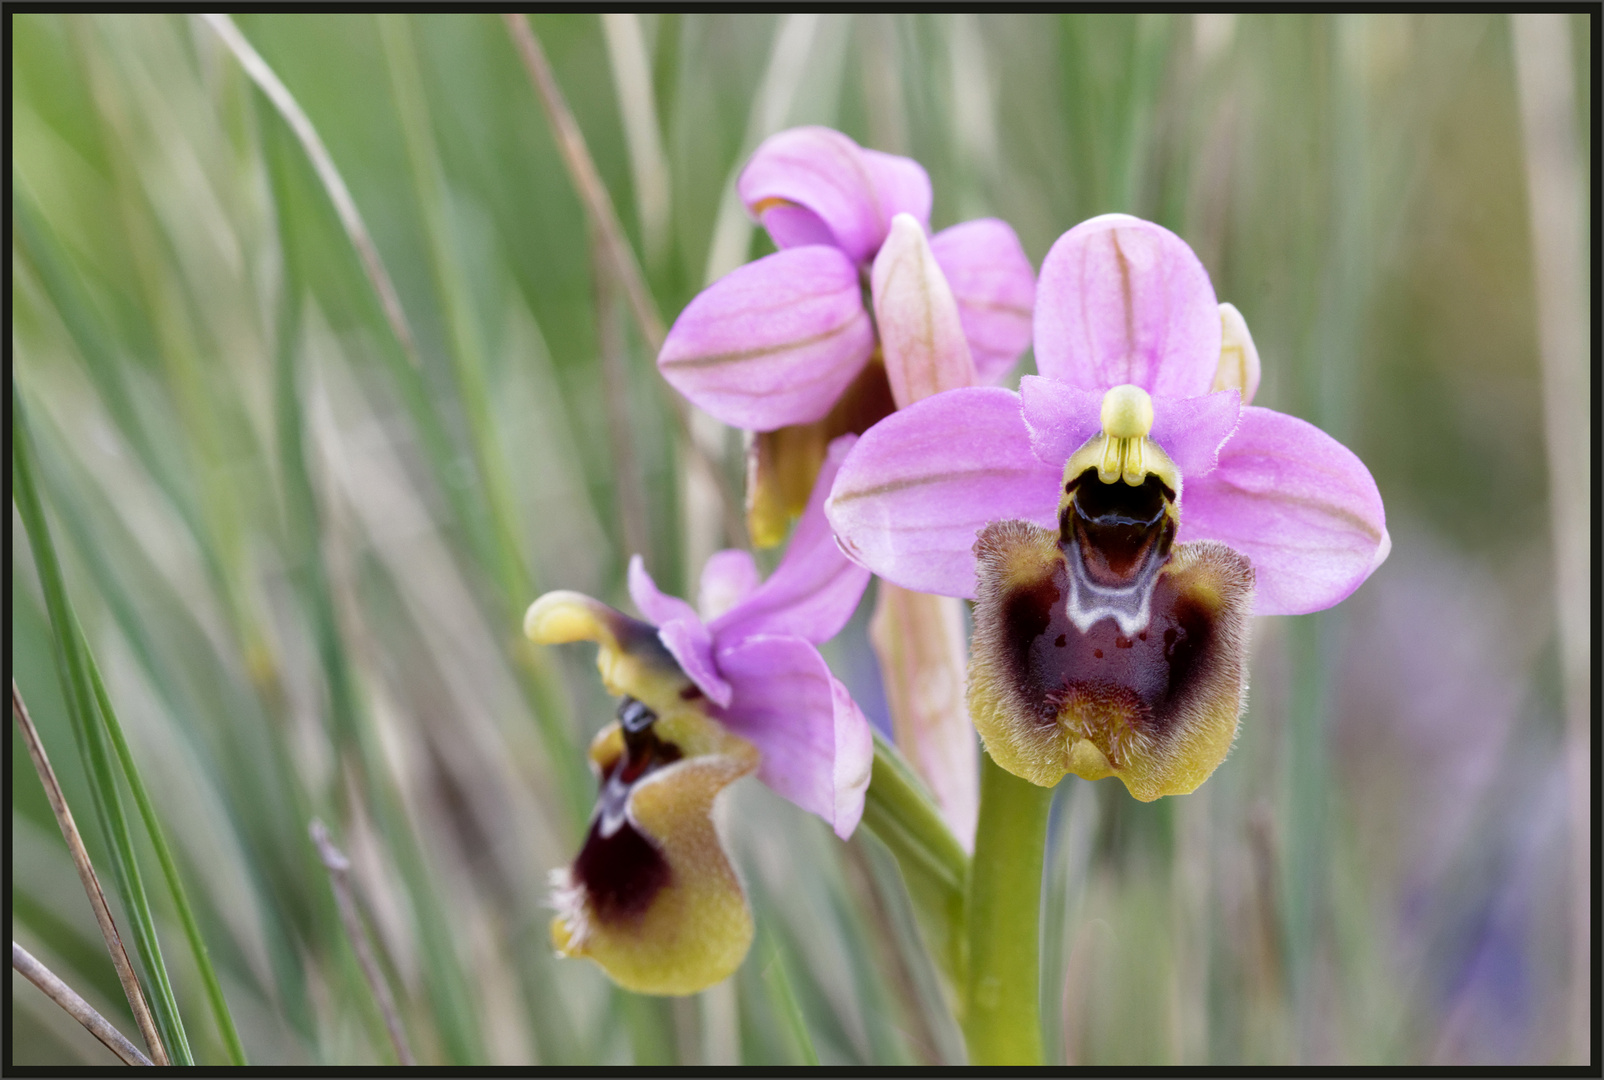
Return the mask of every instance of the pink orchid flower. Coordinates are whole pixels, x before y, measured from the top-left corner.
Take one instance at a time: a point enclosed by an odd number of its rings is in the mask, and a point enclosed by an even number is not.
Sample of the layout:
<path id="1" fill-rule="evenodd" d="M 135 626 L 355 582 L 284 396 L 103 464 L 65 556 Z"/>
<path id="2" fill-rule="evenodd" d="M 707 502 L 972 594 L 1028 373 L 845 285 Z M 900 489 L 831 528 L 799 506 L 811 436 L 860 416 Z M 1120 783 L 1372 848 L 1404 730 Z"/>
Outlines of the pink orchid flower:
<path id="1" fill-rule="evenodd" d="M 623 698 L 617 720 L 598 733 L 589 754 L 603 785 L 587 837 L 573 865 L 555 874 L 553 942 L 563 955 L 591 957 L 625 987 L 645 993 L 693 994 L 727 976 L 745 956 L 753 931 L 750 909 L 710 817 L 716 795 L 751 771 L 777 793 L 825 820 L 843 840 L 853 833 L 863 813 L 874 751 L 869 724 L 843 684 L 832 675 L 816 646 L 836 635 L 857 607 L 870 575 L 843 557 L 822 514 L 824 499 L 853 438 L 845 437 L 832 444 L 818 483 L 782 561 L 767 581 L 761 581 L 750 553 L 733 549 L 714 554 L 703 569 L 698 608 L 658 590 L 637 554 L 629 566 L 629 589 L 644 622 L 576 592 L 550 592 L 533 603 L 525 617 L 525 634 L 542 645 L 585 640 L 598 643 L 598 667 L 608 691 Z"/>
<path id="2" fill-rule="evenodd" d="M 1228 751 L 1245 693 L 1246 615 L 1311 613 L 1352 594 L 1391 549 L 1381 498 L 1369 471 L 1354 454 L 1310 423 L 1245 403 L 1258 385 L 1256 352 L 1236 309 L 1218 303 L 1205 268 L 1183 240 L 1158 225 L 1115 213 L 1084 222 L 1060 237 L 1043 262 L 1033 329 L 1039 376 L 1026 376 L 1018 393 L 989 387 L 949 390 L 890 415 L 864 434 L 838 473 L 826 511 L 844 551 L 876 574 L 909 589 L 979 599 L 969 704 L 988 750 L 1005 767 L 1039 783 L 1053 783 L 1067 771 L 1090 777 L 1119 775 L 1140 798 L 1194 789 Z"/>
<path id="3" fill-rule="evenodd" d="M 731 426 L 766 434 L 819 424 L 819 430 L 757 442 L 754 535 L 764 547 L 780 541 L 784 522 L 805 499 L 826 443 L 841 433 L 860 433 L 894 408 L 906 405 L 934 387 L 994 381 L 1007 372 L 1029 344 L 1035 275 L 1012 228 L 997 219 L 970 220 L 927 238 L 932 195 L 925 169 L 910 159 L 861 148 L 840 131 L 805 126 L 776 134 L 759 146 L 736 185 L 748 212 L 765 227 L 780 251 L 740 267 L 708 287 L 685 307 L 670 331 L 657 361 L 666 380 L 701 409 Z M 761 506 L 775 488 L 776 510 Z"/>
<path id="4" fill-rule="evenodd" d="M 737 181 L 738 194 L 781 250 L 731 272 L 697 296 L 674 323 L 658 360 L 665 378 L 697 405 L 730 425 L 760 432 L 821 419 L 869 360 L 877 345 L 876 330 L 863 296 L 864 278 L 877 261 L 897 215 L 906 214 L 927 231 L 933 194 L 926 171 L 912 159 L 861 148 L 843 133 L 820 126 L 778 132 L 759 147 Z M 1034 275 L 1012 228 L 997 219 L 978 219 L 941 231 L 928 244 L 954 302 L 981 381 L 1004 374 L 1029 344 Z M 881 299 L 871 282 L 871 305 Z"/>

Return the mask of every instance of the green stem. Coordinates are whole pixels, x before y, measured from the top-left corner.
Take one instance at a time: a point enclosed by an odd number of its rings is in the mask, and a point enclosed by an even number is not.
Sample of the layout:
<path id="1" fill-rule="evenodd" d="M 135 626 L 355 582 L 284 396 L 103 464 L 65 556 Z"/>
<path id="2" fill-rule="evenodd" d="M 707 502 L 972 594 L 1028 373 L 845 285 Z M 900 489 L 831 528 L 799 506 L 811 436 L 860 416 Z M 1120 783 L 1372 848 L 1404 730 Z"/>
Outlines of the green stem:
<path id="1" fill-rule="evenodd" d="M 964 891 L 970 862 L 921 782 L 894 746 L 876 732 L 873 770 L 862 823 L 888 848 L 897 860 L 928 946 L 939 968 L 956 991 L 963 986 L 962 968 Z"/>
<path id="2" fill-rule="evenodd" d="M 1039 998 L 1038 946 L 1042 868 L 1052 791 L 1011 775 L 982 753 L 979 816 L 967 904 L 968 967 L 962 1020 L 971 1065 L 1041 1065 L 1042 1049 Z"/>

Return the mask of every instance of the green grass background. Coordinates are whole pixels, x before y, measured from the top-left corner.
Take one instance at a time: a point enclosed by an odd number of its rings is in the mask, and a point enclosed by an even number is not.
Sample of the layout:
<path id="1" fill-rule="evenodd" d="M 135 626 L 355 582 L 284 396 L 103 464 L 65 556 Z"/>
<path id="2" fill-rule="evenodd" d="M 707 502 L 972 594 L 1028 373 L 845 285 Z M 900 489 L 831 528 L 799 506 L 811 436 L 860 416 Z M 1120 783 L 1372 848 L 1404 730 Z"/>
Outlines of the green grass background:
<path id="1" fill-rule="evenodd" d="M 575 851 L 592 791 L 580 750 L 612 714 L 585 648 L 537 650 L 519 638 L 520 612 L 543 589 L 574 588 L 622 605 L 631 536 L 664 589 L 683 594 L 721 535 L 705 491 L 695 490 L 653 360 L 596 265 L 583 210 L 500 18 L 244 15 L 237 25 L 307 111 L 366 220 L 416 342 L 415 362 L 396 341 L 306 154 L 211 29 L 196 16 L 13 16 L 13 373 L 36 451 L 34 470 L 70 596 L 166 835 L 248 1059 L 255 1064 L 389 1064 L 393 1056 L 306 829 L 320 815 L 352 857 L 380 960 L 423 1063 L 925 1063 L 962 1061 L 962 1048 L 888 853 L 862 831 L 848 844 L 752 781 L 735 790 L 726 823 L 761 926 L 758 944 L 732 981 L 689 1000 L 636 998 L 548 948 L 545 878 Z M 1394 542 L 1391 558 L 1354 597 L 1329 613 L 1256 622 L 1250 706 L 1231 758 L 1196 795 L 1142 806 L 1115 784 L 1066 780 L 1056 795 L 1045 888 L 1043 990 L 1049 1060 L 1076 1063 L 1546 1063 L 1564 1060 L 1569 966 L 1561 697 L 1526 183 L 1509 20 L 1502 16 L 638 15 L 644 54 L 611 48 L 600 16 L 532 18 L 667 321 L 714 275 L 770 248 L 739 211 L 732 179 L 763 135 L 814 122 L 924 163 L 935 185 L 934 227 L 989 214 L 1014 224 L 1034 265 L 1071 224 L 1116 209 L 1157 220 L 1185 237 L 1252 328 L 1265 369 L 1258 403 L 1312 420 L 1356 450 L 1377 477 Z M 26 752 L 12 735 L 12 934 L 132 1036 L 136 1031 Z M 12 511 L 12 666 L 104 878 L 109 855 L 55 668 L 35 555 Z M 194 1059 L 219 1064 L 229 1056 L 154 852 L 137 826 L 132 841 Z M 110 1062 L 107 1052 L 13 974 L 13 1064 Z M 884 713 L 863 627 L 872 597 L 828 655 L 871 713 Z M 1588 21 L 1571 20 L 1582 158 L 1590 160 Z M 693 424 L 740 498 L 740 436 L 702 418 Z"/>

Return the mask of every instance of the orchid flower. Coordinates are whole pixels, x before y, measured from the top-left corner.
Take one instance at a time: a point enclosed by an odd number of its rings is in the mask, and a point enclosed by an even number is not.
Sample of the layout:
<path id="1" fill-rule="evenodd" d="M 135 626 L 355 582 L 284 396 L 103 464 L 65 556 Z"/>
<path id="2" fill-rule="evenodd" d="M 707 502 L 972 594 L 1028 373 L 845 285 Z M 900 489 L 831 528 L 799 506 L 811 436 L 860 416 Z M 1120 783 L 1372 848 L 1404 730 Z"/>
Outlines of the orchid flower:
<path id="1" fill-rule="evenodd" d="M 718 551 L 703 568 L 698 608 L 658 590 L 637 554 L 629 566 L 630 596 L 647 621 L 638 620 L 577 592 L 549 592 L 528 608 L 525 635 L 542 644 L 589 640 L 599 644 L 598 665 L 605 688 L 622 699 L 617 720 L 598 733 L 589 750 L 602 787 L 587 837 L 574 864 L 554 874 L 553 944 L 562 955 L 591 957 L 626 989 L 659 994 L 692 994 L 723 979 L 741 963 L 753 935 L 752 916 L 710 815 L 718 792 L 752 771 L 778 794 L 823 818 L 845 840 L 862 817 L 873 753 L 869 724 L 843 685 L 833 677 L 815 646 L 836 635 L 856 608 L 870 575 L 842 556 L 823 516 L 823 499 L 853 438 L 832 443 L 815 491 L 779 567 L 761 584 L 751 554 L 737 550 Z"/>
<path id="2" fill-rule="evenodd" d="M 1059 238 L 1043 262 L 1033 326 L 1038 376 L 1025 376 L 1019 393 L 987 387 L 950 390 L 886 417 L 861 438 L 836 477 L 826 513 L 845 551 L 877 575 L 911 589 L 977 599 L 968 692 L 970 711 L 989 753 L 1002 768 L 1045 787 L 1069 772 L 1091 779 L 1115 774 L 1142 801 L 1196 789 L 1228 752 L 1245 698 L 1247 617 L 1319 611 L 1347 597 L 1383 562 L 1390 548 L 1381 498 L 1369 471 L 1352 452 L 1306 421 L 1249 404 L 1258 383 L 1258 356 L 1239 312 L 1218 303 L 1206 270 L 1184 241 L 1156 224 L 1113 213 L 1086 221 Z"/>
<path id="3" fill-rule="evenodd" d="M 740 267 L 708 287 L 683 310 L 667 336 L 657 362 L 665 378 L 692 402 L 726 424 L 759 433 L 751 446 L 748 518 L 753 537 L 760 546 L 776 545 L 807 498 L 828 442 L 841 433 L 860 433 L 889 412 L 939 388 L 993 381 L 1006 373 L 1029 344 L 1035 277 L 1012 227 L 994 218 L 965 222 L 926 238 L 933 193 L 925 170 L 911 159 L 861 148 L 846 135 L 821 126 L 779 132 L 762 143 L 740 176 L 736 188 L 749 213 L 762 223 L 780 251 Z"/>

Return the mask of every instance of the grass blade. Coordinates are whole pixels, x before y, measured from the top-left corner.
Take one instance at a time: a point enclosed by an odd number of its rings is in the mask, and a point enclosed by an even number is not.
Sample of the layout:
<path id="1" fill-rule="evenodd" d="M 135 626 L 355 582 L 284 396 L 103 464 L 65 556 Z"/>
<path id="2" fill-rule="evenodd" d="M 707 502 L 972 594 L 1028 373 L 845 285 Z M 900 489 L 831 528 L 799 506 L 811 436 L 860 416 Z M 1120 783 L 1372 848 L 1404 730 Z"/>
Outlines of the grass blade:
<path id="1" fill-rule="evenodd" d="M 652 67 L 638 13 L 603 13 L 601 19 L 624 127 L 636 196 L 637 214 L 647 263 L 655 267 L 662 263 L 670 237 L 672 201 L 669 165 L 663 145 L 652 82 Z"/>
<path id="2" fill-rule="evenodd" d="M 791 983 L 782 949 L 776 941 L 769 939 L 769 959 L 763 970 L 763 980 L 769 991 L 772 1003 L 785 1025 L 804 1064 L 813 1067 L 818 1067 L 820 1062 L 803 1013 Z"/>
<path id="3" fill-rule="evenodd" d="M 341 175 L 308 116 L 275 73 L 226 15 L 206 16 L 207 24 L 218 34 L 271 105 L 273 115 L 286 126 L 302 148 L 305 162 L 311 167 L 352 253 L 357 255 L 365 281 L 378 305 L 386 330 L 378 339 L 386 346 L 380 350 L 419 436 L 421 447 L 445 496 L 450 500 L 454 514 L 488 566 L 495 563 L 481 514 L 471 502 L 443 421 L 421 378 L 422 364 L 414 338 L 391 277 Z M 274 155 L 274 138 L 265 137 L 263 150 L 277 200 L 281 237 L 288 231 L 281 178 L 288 165 L 285 154 Z"/>
<path id="4" fill-rule="evenodd" d="M 1583 160 L 1577 140 L 1569 15 L 1524 13 L 1510 16 L 1523 139 L 1536 299 L 1551 509 L 1555 599 L 1565 707 L 1565 750 L 1570 838 L 1571 948 L 1569 1036 L 1572 1060 L 1587 1060 L 1591 1028 L 1589 943 L 1592 935 L 1592 814 L 1590 801 L 1589 648 L 1589 471 L 1577 464 L 1589 460 L 1585 403 L 1588 399 L 1587 265 L 1584 261 Z"/>
<path id="5" fill-rule="evenodd" d="M 105 407 L 142 464 L 195 537 L 207 535 L 193 497 L 175 477 L 172 448 L 151 437 L 150 426 L 138 410 L 136 393 L 115 345 L 80 276 L 74 271 L 62 242 L 36 208 L 22 176 L 13 171 L 11 202 L 14 250 L 26 261 L 57 313 L 97 387 Z M 221 585 L 226 576 L 210 545 L 200 544 L 210 575 Z"/>
<path id="6" fill-rule="evenodd" d="M 422 84 L 422 79 L 407 15 L 380 15 L 378 23 L 430 255 L 430 266 L 451 342 L 451 358 L 475 462 L 489 506 L 495 543 L 493 548 L 500 594 L 509 597 L 533 596 L 534 588 L 520 553 L 528 548 L 519 532 L 508 470 L 491 424 L 483 338 L 468 292 L 449 218 L 446 187 Z"/>
<path id="7" fill-rule="evenodd" d="M 565 164 L 588 214 L 602 238 L 603 246 L 647 344 L 655 352 L 660 349 L 667 332 L 617 217 L 611 198 L 597 171 L 582 134 L 568 106 L 537 36 L 525 15 L 508 13 L 503 18 L 552 127 Z"/>
<path id="8" fill-rule="evenodd" d="M 33 412 L 31 436 L 42 454 L 45 477 L 53 494 L 52 511 L 64 541 L 82 559 L 85 585 L 119 630 L 147 684 L 159 692 L 156 707 L 192 751 L 197 778 L 205 777 L 222 798 L 227 832 L 239 851 L 262 854 L 239 865 L 254 893 L 274 979 L 273 993 L 286 1019 L 302 1039 L 311 1040 L 312 1022 L 302 962 L 306 951 L 319 946 L 302 886 L 315 864 L 300 865 L 295 841 L 286 834 L 286 825 L 313 812 L 281 744 L 271 736 L 272 712 L 246 687 L 217 678 L 225 660 L 185 602 L 165 588 L 153 595 L 139 592 L 135 583 L 159 577 L 139 537 L 123 528 L 116 515 L 93 510 L 98 484 L 72 456 L 72 444 L 46 413 Z M 214 927 L 227 926 L 226 914 L 203 888 L 192 895 Z M 214 962 L 225 968 L 239 961 L 225 937 Z M 215 717 L 230 717 L 232 724 L 212 725 Z M 169 824 L 179 829 L 188 824 L 169 816 Z M 101 499 L 118 497 L 112 489 L 102 491 Z"/>
<path id="9" fill-rule="evenodd" d="M 74 618 L 73 629 L 79 638 L 99 713 L 109 733 L 126 781 L 131 791 L 172 895 L 231 1063 L 235 1065 L 248 1065 L 244 1051 L 206 945 L 163 830 L 139 773 L 96 663 L 81 629 Z"/>
<path id="10" fill-rule="evenodd" d="M 316 646 L 325 678 L 338 752 L 350 762 L 362 790 L 356 794 L 371 801 L 382 835 L 392 844 L 414 905 L 422 944 L 434 974 L 428 986 L 449 1058 L 458 1065 L 479 1059 L 479 1042 L 464 982 L 428 873 L 396 794 L 392 791 L 363 710 L 334 607 L 331 581 L 320 547 L 320 515 L 305 454 L 298 370 L 301 292 L 304 286 L 299 250 L 289 229 L 294 187 L 273 115 L 263 112 L 269 178 L 279 207 L 286 279 L 279 301 L 275 397 L 286 508 L 299 586 L 312 621 Z"/>
<path id="11" fill-rule="evenodd" d="M 424 383 L 408 325 L 387 271 L 333 162 L 304 111 L 267 64 L 225 18 L 208 24 L 224 38 L 272 108 L 260 108 L 263 161 L 275 207 L 285 276 L 278 330 L 278 424 L 288 513 L 299 566 L 305 568 L 309 601 L 319 621 L 317 643 L 333 693 L 347 695 L 347 666 L 334 652 L 338 633 L 318 552 L 319 517 L 304 457 L 299 375 L 295 371 L 302 294 L 309 288 L 308 247 L 317 228 L 317 188 L 337 212 L 339 233 L 360 257 L 368 286 L 381 301 L 392 347 L 381 349 L 426 461 L 477 557 L 465 561 L 466 577 L 480 578 L 479 567 L 496 567 L 491 591 L 496 619 L 514 629 L 533 588 L 520 553 L 525 549 L 514 527 L 515 506 L 485 404 L 488 398 L 477 326 L 445 233 L 443 192 L 432 150 L 427 145 L 408 150 L 425 158 L 419 169 L 434 178 L 419 181 L 421 204 L 434 209 L 429 229 L 437 280 L 457 347 L 458 375 L 480 477 L 487 478 L 490 518 L 470 497 L 471 488 L 437 406 Z M 565 802 L 575 832 L 589 813 L 589 782 L 565 719 L 561 690 L 549 665 L 540 655 L 523 648 L 521 636 L 511 630 L 517 673 L 563 787 Z M 427 116 L 407 125 L 409 144 L 426 140 Z M 353 713 L 335 700 L 337 724 Z M 300 144 L 302 155 L 290 153 L 290 136 Z M 416 78 L 400 80 L 416 89 Z M 316 178 L 303 174 L 308 163 Z"/>
<path id="12" fill-rule="evenodd" d="M 311 121 L 275 73 L 244 37 L 227 14 L 205 14 L 203 18 L 236 57 L 249 76 L 269 99 L 299 139 L 331 200 L 342 224 L 361 260 L 397 341 L 414 368 L 421 367 L 417 348 L 394 285 L 383 263 L 370 233 L 344 181 Z"/>
<path id="13" fill-rule="evenodd" d="M 82 642 L 78 637 L 61 570 L 33 477 L 31 444 L 26 414 L 16 383 L 12 387 L 12 425 L 14 502 L 28 535 L 50 615 L 58 673 L 80 751 L 88 771 L 98 822 L 108 849 L 120 898 L 131 920 L 136 948 L 154 988 L 150 1009 L 175 1062 L 186 1065 L 194 1063 L 164 961 L 117 784 L 109 762 L 103 731 L 98 723 Z"/>
<path id="14" fill-rule="evenodd" d="M 537 36 L 525 14 L 508 13 L 504 17 L 509 33 L 550 122 L 567 169 L 611 265 L 615 281 L 622 287 L 647 348 L 654 357 L 660 350 L 667 333 L 635 256 L 628 244 L 609 195 L 597 171 L 578 124 L 568 106 Z M 676 424 L 680 440 L 695 467 L 703 473 L 718 495 L 726 537 L 731 546 L 745 546 L 744 519 L 717 463 L 693 435 L 684 401 L 661 381 L 657 384 Z"/>

